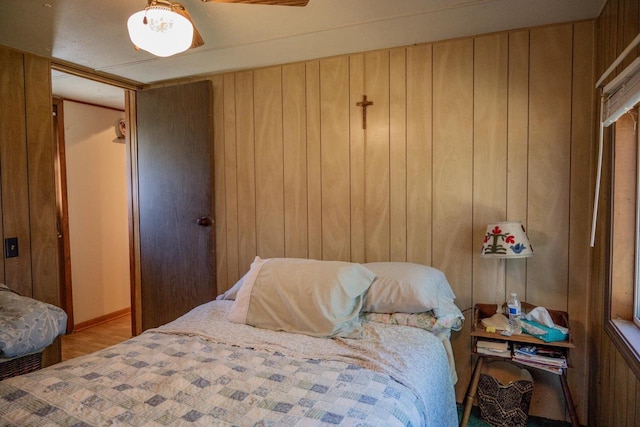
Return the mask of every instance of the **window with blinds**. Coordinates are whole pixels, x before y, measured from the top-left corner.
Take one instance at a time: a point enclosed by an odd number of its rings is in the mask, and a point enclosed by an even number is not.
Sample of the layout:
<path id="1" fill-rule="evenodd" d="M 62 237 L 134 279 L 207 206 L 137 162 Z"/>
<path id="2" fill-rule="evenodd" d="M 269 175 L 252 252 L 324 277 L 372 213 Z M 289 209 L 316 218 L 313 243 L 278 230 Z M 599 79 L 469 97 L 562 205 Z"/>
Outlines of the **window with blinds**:
<path id="1" fill-rule="evenodd" d="M 628 66 L 614 79 L 604 87 L 602 93 L 603 99 L 602 120 L 603 126 L 607 127 L 614 123 L 625 113 L 631 109 L 640 102 L 640 56 Z"/>

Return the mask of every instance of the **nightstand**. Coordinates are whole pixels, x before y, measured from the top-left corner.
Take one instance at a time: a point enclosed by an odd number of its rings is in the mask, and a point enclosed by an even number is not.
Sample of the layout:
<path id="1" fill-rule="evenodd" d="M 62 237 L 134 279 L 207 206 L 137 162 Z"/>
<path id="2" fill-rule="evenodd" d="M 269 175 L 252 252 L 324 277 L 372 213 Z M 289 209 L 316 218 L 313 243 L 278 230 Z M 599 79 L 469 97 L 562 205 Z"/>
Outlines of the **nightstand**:
<path id="1" fill-rule="evenodd" d="M 473 352 L 476 356 L 476 361 L 467 390 L 463 415 L 460 426 L 466 427 L 473 404 L 475 399 L 479 380 L 485 358 L 505 360 L 509 362 L 519 364 L 514 359 L 476 352 L 476 344 L 479 338 L 502 342 L 506 342 L 511 345 L 516 344 L 534 345 L 553 349 L 562 352 L 569 359 L 569 350 L 576 347 L 572 342 L 570 331 L 568 340 L 548 343 L 529 335 L 525 334 L 505 336 L 495 332 L 487 332 L 480 322 L 483 318 L 492 316 L 497 310 L 497 304 L 476 304 L 474 308 L 474 321 L 471 332 Z M 578 427 L 579 423 L 575 407 L 567 381 L 567 369 L 562 369 L 562 373 L 558 376 L 560 380 L 566 404 L 571 420 L 572 426 Z M 569 325 L 567 312 L 548 310 L 555 324 L 566 327 Z M 522 307 L 523 313 L 528 312 L 536 306 L 523 302 Z M 539 369 L 531 366 L 523 366 L 528 369 Z"/>

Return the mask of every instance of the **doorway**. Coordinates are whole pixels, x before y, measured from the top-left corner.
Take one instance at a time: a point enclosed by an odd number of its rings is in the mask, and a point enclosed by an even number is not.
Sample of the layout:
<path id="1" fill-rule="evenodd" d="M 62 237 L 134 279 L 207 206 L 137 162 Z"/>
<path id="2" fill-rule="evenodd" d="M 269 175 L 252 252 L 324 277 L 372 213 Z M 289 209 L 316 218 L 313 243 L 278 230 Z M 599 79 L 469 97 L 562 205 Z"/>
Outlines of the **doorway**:
<path id="1" fill-rule="evenodd" d="M 61 295 L 62 308 L 68 313 L 67 333 L 81 330 L 131 314 L 129 251 L 129 230 L 127 192 L 126 146 L 121 121 L 125 118 L 123 89 L 53 70 L 52 75 L 52 86 L 54 113 L 54 125 L 57 151 L 56 176 Z M 89 99 L 73 93 L 86 93 L 86 85 L 95 87 L 94 97 Z M 113 104 L 113 93 L 121 100 Z"/>

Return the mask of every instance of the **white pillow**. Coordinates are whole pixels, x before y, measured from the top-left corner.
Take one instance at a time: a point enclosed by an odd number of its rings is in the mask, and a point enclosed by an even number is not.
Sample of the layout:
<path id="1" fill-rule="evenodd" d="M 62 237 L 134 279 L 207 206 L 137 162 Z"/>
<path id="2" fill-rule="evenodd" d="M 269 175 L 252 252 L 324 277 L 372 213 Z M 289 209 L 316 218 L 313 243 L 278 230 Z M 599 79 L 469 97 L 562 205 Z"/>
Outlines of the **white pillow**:
<path id="1" fill-rule="evenodd" d="M 229 289 L 224 293 L 217 296 L 215 300 L 235 300 L 239 291 L 243 285 L 246 278 L 249 272 L 247 272 Z"/>
<path id="2" fill-rule="evenodd" d="M 376 279 L 370 287 L 365 296 L 362 312 L 387 313 L 419 313 L 431 310 L 436 310 L 436 315 L 439 309 L 448 312 L 452 307 L 455 296 L 443 272 L 435 268 L 418 264 L 399 262 L 377 262 L 364 264 L 369 269 L 376 274 Z"/>
<path id="3" fill-rule="evenodd" d="M 348 262 L 285 258 L 263 259 L 256 257 L 228 315 L 228 320 L 235 323 L 245 323 L 256 327 L 304 334 L 317 337 L 332 337 L 361 338 L 362 326 L 359 316 L 365 293 L 375 278 L 374 274 L 362 265 Z"/>

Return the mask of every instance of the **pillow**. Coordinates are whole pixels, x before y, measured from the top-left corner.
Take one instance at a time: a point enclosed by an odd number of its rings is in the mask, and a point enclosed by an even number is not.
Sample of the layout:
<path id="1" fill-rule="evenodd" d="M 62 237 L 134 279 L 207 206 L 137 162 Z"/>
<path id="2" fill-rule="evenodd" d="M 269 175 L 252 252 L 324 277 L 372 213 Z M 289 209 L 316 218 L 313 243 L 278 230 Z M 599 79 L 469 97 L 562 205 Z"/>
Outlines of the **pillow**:
<path id="1" fill-rule="evenodd" d="M 447 309 L 452 308 L 446 302 L 453 304 L 455 296 L 443 272 L 434 268 L 418 264 L 399 262 L 376 262 L 363 265 L 376 274 L 376 279 L 367 292 L 363 308 L 363 312 L 388 313 L 419 313 L 435 309 L 446 304 Z"/>
<path id="2" fill-rule="evenodd" d="M 367 321 L 386 324 L 408 326 L 419 328 L 437 334 L 451 330 L 460 331 L 462 327 L 463 318 L 452 314 L 447 316 L 437 317 L 433 311 L 418 313 L 362 313 L 362 318 Z"/>
<path id="3" fill-rule="evenodd" d="M 246 277 L 247 277 L 248 273 L 248 272 L 240 278 L 232 287 L 222 294 L 218 295 L 215 300 L 235 300 L 238 292 L 243 285 Z"/>
<path id="4" fill-rule="evenodd" d="M 39 351 L 51 344 L 56 337 L 65 333 L 67 317 L 66 313 L 60 308 L 53 305 L 22 296 L 12 291 L 5 284 L 0 284 L 0 357 L 5 358 L 18 357 Z"/>
<path id="5" fill-rule="evenodd" d="M 331 337 L 360 338 L 362 334 L 362 324 L 359 316 L 365 292 L 376 277 L 371 271 L 359 264 L 344 262 L 286 258 L 263 259 L 256 257 L 228 315 L 228 320 L 235 323 L 244 323 L 261 328 L 304 334 L 317 337 Z"/>

